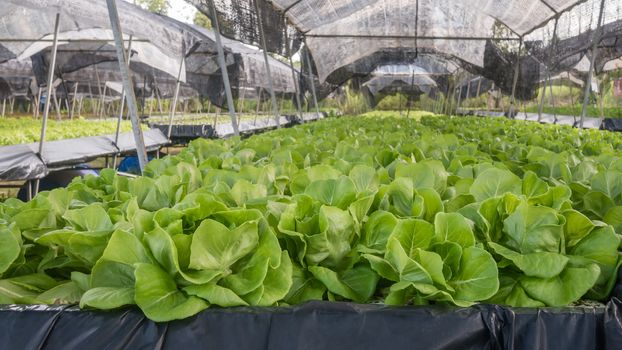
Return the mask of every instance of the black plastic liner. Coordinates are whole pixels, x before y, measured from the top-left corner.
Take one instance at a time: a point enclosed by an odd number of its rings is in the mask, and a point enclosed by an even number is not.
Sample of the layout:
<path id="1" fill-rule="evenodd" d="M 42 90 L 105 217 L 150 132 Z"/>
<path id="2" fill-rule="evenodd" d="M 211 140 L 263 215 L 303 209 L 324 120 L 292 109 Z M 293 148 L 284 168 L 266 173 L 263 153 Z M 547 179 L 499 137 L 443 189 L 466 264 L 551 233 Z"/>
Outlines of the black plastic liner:
<path id="1" fill-rule="evenodd" d="M 217 138 L 216 133 L 212 125 L 202 124 L 200 125 L 172 125 L 171 134 L 171 140 L 175 143 L 187 143 L 192 140 L 199 138 Z M 168 131 L 169 126 L 161 124 L 150 124 L 150 127 L 158 129 L 163 132 L 162 133 L 166 135 Z"/>
<path id="2" fill-rule="evenodd" d="M 150 321 L 137 309 L 109 312 L 81 311 L 76 307 L 11 306 L 0 309 L 0 349 L 172 349 L 176 350 L 207 349 L 323 349 L 524 349 L 622 349 L 622 303 L 615 297 L 606 307 L 596 308 L 536 309 L 515 309 L 489 305 L 480 305 L 470 308 L 428 307 L 406 307 L 394 308 L 377 305 L 362 305 L 346 303 L 313 302 L 296 307 L 260 308 L 209 309 L 189 319 L 159 324 Z"/>
<path id="3" fill-rule="evenodd" d="M 621 132 L 622 130 L 622 119 L 610 118 L 605 118 L 601 127 L 601 129 L 610 131 L 614 131 Z"/>

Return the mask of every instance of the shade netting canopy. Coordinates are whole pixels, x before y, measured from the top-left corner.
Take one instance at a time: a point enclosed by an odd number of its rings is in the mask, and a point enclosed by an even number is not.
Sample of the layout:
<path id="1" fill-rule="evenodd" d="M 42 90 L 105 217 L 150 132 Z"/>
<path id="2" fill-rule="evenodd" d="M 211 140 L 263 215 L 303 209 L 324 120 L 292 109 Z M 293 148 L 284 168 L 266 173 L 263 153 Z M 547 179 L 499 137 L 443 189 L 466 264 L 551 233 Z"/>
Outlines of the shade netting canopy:
<path id="1" fill-rule="evenodd" d="M 321 82 L 340 84 L 362 69 L 369 75 L 377 66 L 392 64 L 409 64 L 422 53 L 455 59 L 463 69 L 495 81 L 496 85 L 508 94 L 512 89 L 514 66 L 519 56 L 524 61 L 519 65 L 520 80 L 517 95 L 528 99 L 542 76 L 547 76 L 558 66 L 573 66 L 590 49 L 594 31 L 597 27 L 602 0 L 403 0 L 397 1 L 359 0 L 328 1 L 324 0 L 214 0 L 223 34 L 249 43 L 260 44 L 262 31 L 269 51 L 284 53 L 287 47 L 286 32 L 295 44 L 304 36 L 313 60 L 313 65 Z M 612 39 L 621 32 L 615 23 L 622 19 L 622 3 L 617 0 L 604 0 L 605 14 L 603 19 L 604 33 L 600 46 L 612 49 L 605 53 L 601 66 L 615 57 L 618 50 L 611 46 Z M 209 0 L 190 0 L 200 10 L 210 16 Z M 577 56 L 575 62 L 565 62 L 568 58 Z M 554 35 L 552 27 L 555 22 L 558 27 Z M 525 42 L 519 52 L 521 38 Z"/>

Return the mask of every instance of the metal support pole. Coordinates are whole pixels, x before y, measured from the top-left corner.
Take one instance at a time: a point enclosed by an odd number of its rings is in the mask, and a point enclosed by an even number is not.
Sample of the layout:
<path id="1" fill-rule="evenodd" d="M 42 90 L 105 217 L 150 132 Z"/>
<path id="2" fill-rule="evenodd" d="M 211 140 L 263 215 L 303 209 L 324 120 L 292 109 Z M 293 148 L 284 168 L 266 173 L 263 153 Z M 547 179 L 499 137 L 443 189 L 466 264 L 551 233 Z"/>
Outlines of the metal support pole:
<path id="1" fill-rule="evenodd" d="M 148 161 L 146 148 L 140 123 L 138 119 L 138 111 L 135 93 L 131 80 L 129 67 L 127 63 L 126 53 L 124 49 L 123 37 L 116 5 L 116 0 L 106 0 L 112 29 L 114 36 L 119 65 L 124 87 L 126 92 L 126 96 L 136 147 L 141 175 Z"/>
<path id="2" fill-rule="evenodd" d="M 260 87 L 258 92 L 256 108 L 254 122 L 253 121 L 253 126 L 256 126 L 258 116 L 261 104 L 261 100 L 262 90 Z"/>
<path id="3" fill-rule="evenodd" d="M 604 82 L 606 78 L 606 73 L 602 80 L 597 78 L 597 82 L 599 82 L 599 93 L 600 117 L 599 124 L 601 127 L 603 123 L 605 118 L 604 111 Z"/>
<path id="4" fill-rule="evenodd" d="M 57 117 L 57 120 L 60 121 L 61 119 L 61 111 L 59 102 L 56 95 L 56 89 L 53 89 L 53 95 L 52 95 L 55 106 L 56 113 Z"/>
<path id="5" fill-rule="evenodd" d="M 227 101 L 228 108 L 234 133 L 235 136 L 239 136 L 239 131 L 235 109 L 233 95 L 231 90 L 231 86 L 225 58 L 224 51 L 221 39 L 220 28 L 216 9 L 213 0 L 209 0 L 210 10 L 211 10 L 214 28 L 215 40 L 217 45 L 218 57 L 218 62 L 221 70 Z"/>
<path id="6" fill-rule="evenodd" d="M 54 75 L 54 68 L 56 65 L 56 61 L 58 45 L 58 38 L 60 19 L 60 15 L 58 12 L 56 15 L 52 49 L 52 55 L 51 60 L 48 71 L 47 84 L 46 98 L 46 102 L 44 108 L 44 113 L 42 121 L 42 125 L 38 151 L 39 156 L 43 155 L 42 154 L 45 140 L 46 133 L 47 123 L 49 115 L 52 96 L 52 92 Z M 37 182 L 37 190 L 38 188 L 38 180 Z"/>
<path id="7" fill-rule="evenodd" d="M 266 41 L 262 23 L 260 9 L 257 0 L 253 0 L 256 10 L 260 37 L 263 51 L 266 73 L 268 81 L 270 95 L 271 95 L 273 113 L 277 124 L 277 128 L 280 128 L 280 118 L 277 101 L 274 89 L 274 85 L 269 62 Z"/>
<path id="8" fill-rule="evenodd" d="M 515 69 L 513 82 L 512 93 L 510 101 L 509 118 L 513 119 L 514 117 L 516 100 L 515 96 L 520 72 L 520 62 L 521 54 L 523 43 L 523 37 L 520 37 L 519 45 L 519 49 L 518 49 Z"/>
<path id="9" fill-rule="evenodd" d="M 481 78 L 483 77 L 479 77 L 478 83 L 476 96 L 474 96 L 478 99 L 479 99 L 481 92 L 481 84 L 483 79 Z M 476 108 L 479 109 L 479 107 Z"/>
<path id="10" fill-rule="evenodd" d="M 414 69 L 412 73 L 411 88 L 411 94 L 413 90 L 414 92 L 415 74 Z M 409 117 L 412 105 L 412 99 L 411 97 L 410 101 L 406 101 L 408 102 L 408 107 L 407 114 L 406 118 L 410 118 Z"/>
<path id="11" fill-rule="evenodd" d="M 174 97 L 169 113 L 169 120 L 167 132 L 167 138 L 170 140 L 172 132 L 172 128 L 173 120 L 176 114 L 176 109 L 179 97 L 180 88 L 181 84 L 181 75 L 185 68 L 185 52 L 181 58 L 180 68 L 179 68 L 174 95 Z"/>
<path id="12" fill-rule="evenodd" d="M 458 115 L 460 107 L 461 107 L 462 99 L 462 85 L 460 85 L 457 91 L 458 95 L 458 97 L 456 106 L 455 111 L 455 115 Z"/>
<path id="13" fill-rule="evenodd" d="M 105 99 L 107 92 L 107 82 L 105 82 L 103 90 L 103 94 L 100 97 L 100 103 L 98 111 L 98 116 L 101 120 L 105 112 Z"/>
<path id="14" fill-rule="evenodd" d="M 541 122 L 542 116 L 544 109 L 545 100 L 546 96 L 547 89 L 550 82 L 550 75 L 547 74 L 547 76 L 542 87 L 542 93 L 540 102 L 538 110 L 538 122 Z"/>
<path id="15" fill-rule="evenodd" d="M 320 113 L 320 110 L 317 97 L 315 85 L 314 76 L 312 70 L 310 57 L 309 52 L 309 47 L 306 42 L 306 37 L 305 40 L 305 49 L 304 51 L 306 56 L 306 60 L 308 65 L 308 76 L 311 86 L 311 90 L 315 107 L 316 108 L 316 112 L 319 118 Z"/>
<path id="16" fill-rule="evenodd" d="M 119 137 L 120 133 L 122 120 L 124 112 L 125 106 L 125 100 L 126 96 L 125 89 L 123 86 L 122 90 L 120 104 L 120 108 L 117 121 L 116 129 L 115 133 L 114 146 L 118 148 Z M 133 39 L 133 35 L 130 35 L 127 50 L 126 59 L 127 59 L 126 63 L 129 68 L 131 57 L 131 51 Z M 113 155 L 113 169 L 116 169 L 118 154 Z"/>
<path id="17" fill-rule="evenodd" d="M 567 72 L 568 85 L 569 87 L 571 103 L 571 109 L 573 117 L 574 123 L 576 123 L 576 115 L 574 112 L 575 103 L 574 98 L 573 83 L 571 79 L 570 72 Z"/>
<path id="18" fill-rule="evenodd" d="M 6 99 L 7 98 L 3 99 L 2 110 L 2 116 L 3 118 L 6 117 Z"/>
<path id="19" fill-rule="evenodd" d="M 587 110 L 590 98 L 591 87 L 594 70 L 595 66 L 595 62 L 598 54 L 598 45 L 601 39 L 601 33 L 603 18 L 604 16 L 605 0 L 601 0 L 601 4 L 597 26 L 592 38 L 592 46 L 591 53 L 590 66 L 586 80 L 585 85 L 584 98 L 580 122 L 580 128 L 583 129 L 584 127 L 584 121 L 587 114 Z"/>
<path id="20" fill-rule="evenodd" d="M 470 97 L 471 89 L 471 81 L 469 80 L 467 87 L 467 92 L 466 96 L 465 101 L 468 101 Z M 462 108 L 462 106 L 459 107 Z"/>
<path id="21" fill-rule="evenodd" d="M 285 29 L 284 31 L 288 57 L 290 65 L 295 93 L 295 100 L 297 104 L 297 109 L 301 122 L 303 119 L 303 115 L 301 101 L 299 91 L 299 83 L 297 79 L 296 73 L 293 62 L 291 48 L 289 39 L 287 31 L 287 25 L 285 25 Z M 284 20 L 286 24 L 286 19 L 284 16 Z M 293 47 L 293 42 L 291 44 Z"/>
<path id="22" fill-rule="evenodd" d="M 42 95 L 42 91 L 41 87 L 37 86 L 37 91 L 38 89 L 37 95 L 37 99 L 35 103 L 36 110 L 35 113 L 35 119 L 38 119 L 40 114 L 40 104 Z"/>
<path id="23" fill-rule="evenodd" d="M 74 92 L 70 110 L 69 112 L 70 116 L 70 119 L 73 120 L 75 109 L 76 99 L 78 91 L 78 82 L 75 82 L 74 85 Z"/>
<path id="24" fill-rule="evenodd" d="M 549 81 L 550 79 L 549 86 L 549 90 L 550 94 L 549 99 L 549 104 L 552 106 L 554 118 L 554 125 L 557 121 L 557 116 L 556 105 L 554 96 L 553 91 L 553 86 L 552 77 L 550 77 L 550 72 L 549 74 Z"/>
<path id="25" fill-rule="evenodd" d="M 78 105 L 78 109 L 77 114 L 79 118 L 81 115 L 82 108 L 83 104 L 84 97 L 80 97 Z"/>

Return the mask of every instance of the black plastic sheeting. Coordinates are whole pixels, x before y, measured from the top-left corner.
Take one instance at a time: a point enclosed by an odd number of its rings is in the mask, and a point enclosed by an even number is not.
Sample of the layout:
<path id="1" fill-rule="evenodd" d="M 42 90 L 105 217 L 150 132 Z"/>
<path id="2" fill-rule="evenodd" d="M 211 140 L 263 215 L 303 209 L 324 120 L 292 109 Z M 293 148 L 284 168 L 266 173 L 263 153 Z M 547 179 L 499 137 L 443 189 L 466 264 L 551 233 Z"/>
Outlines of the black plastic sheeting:
<path id="1" fill-rule="evenodd" d="M 38 143 L 4 146 L 0 146 L 0 181 L 12 181 L 29 180 L 43 178 L 53 169 L 80 164 L 102 156 L 135 152 L 136 148 L 133 133 L 120 133 L 115 146 L 115 135 L 97 136 L 46 142 L 41 156 L 38 155 Z M 168 139 L 157 128 L 143 131 L 143 137 L 147 151 L 154 151 L 169 143 Z"/>
<path id="2" fill-rule="evenodd" d="M 205 139 L 214 138 L 217 136 L 215 131 L 212 125 L 203 124 L 201 125 L 172 125 L 171 130 L 171 140 L 173 143 L 180 144 L 178 143 L 184 144 L 198 138 L 207 138 Z M 165 124 L 150 124 L 151 128 L 159 129 L 165 136 L 168 132 L 169 126 Z"/>
<path id="3" fill-rule="evenodd" d="M 233 349 L 237 350 L 288 349 L 428 349 L 622 349 L 622 302 L 615 298 L 605 307 L 554 309 L 514 309 L 491 305 L 480 305 L 469 308 L 427 307 L 392 307 L 326 302 L 311 302 L 297 307 L 210 309 L 186 320 L 158 324 L 146 319 L 139 309 L 129 309 L 111 312 L 81 311 L 76 307 L 8 306 L 0 309 L 0 347 L 4 349 L 85 349 L 95 348 L 116 349 Z"/>
<path id="4" fill-rule="evenodd" d="M 606 118 L 605 118 L 601 127 L 601 128 L 605 130 L 612 131 L 622 132 L 622 119 Z"/>

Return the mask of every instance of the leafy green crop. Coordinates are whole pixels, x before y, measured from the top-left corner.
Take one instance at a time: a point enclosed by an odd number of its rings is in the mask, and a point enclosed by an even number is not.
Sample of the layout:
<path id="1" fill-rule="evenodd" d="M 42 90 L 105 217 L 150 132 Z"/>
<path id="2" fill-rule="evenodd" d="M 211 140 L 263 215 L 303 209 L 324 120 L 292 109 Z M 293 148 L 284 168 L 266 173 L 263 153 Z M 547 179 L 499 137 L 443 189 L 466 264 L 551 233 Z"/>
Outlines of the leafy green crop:
<path id="1" fill-rule="evenodd" d="M 0 303 L 79 303 L 83 308 L 110 309 L 136 304 L 151 320 L 164 321 L 189 317 L 212 305 L 223 307 L 289 305 L 317 299 L 383 303 L 391 305 L 442 303 L 463 306 L 484 302 L 516 306 L 565 306 L 584 298 L 606 301 L 615 282 L 619 265 L 622 224 L 622 139 L 618 134 L 490 119 L 431 117 L 420 121 L 392 118 L 343 118 L 279 130 L 243 140 L 195 140 L 177 156 L 151 161 L 143 178 L 127 179 L 105 169 L 100 176 L 77 179 L 67 188 L 41 193 L 29 204 L 11 199 L 0 205 Z"/>
<path id="2" fill-rule="evenodd" d="M 48 121 L 46 136 L 46 140 L 50 141 L 75 138 L 113 134 L 115 133 L 117 122 L 109 120 L 86 120 L 78 117 L 77 119 L 60 121 L 52 120 Z M 37 120 L 32 118 L 3 118 L 0 123 L 0 145 L 11 145 L 38 142 L 40 138 L 41 128 L 41 120 Z M 121 127 L 121 132 L 126 132 L 131 131 L 131 124 L 127 121 L 123 121 Z"/>

